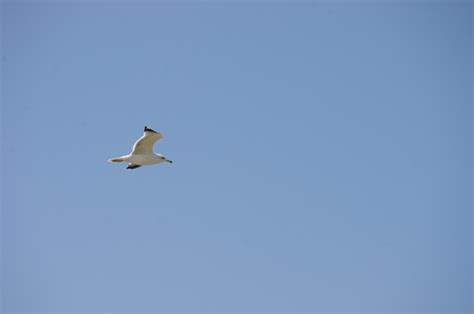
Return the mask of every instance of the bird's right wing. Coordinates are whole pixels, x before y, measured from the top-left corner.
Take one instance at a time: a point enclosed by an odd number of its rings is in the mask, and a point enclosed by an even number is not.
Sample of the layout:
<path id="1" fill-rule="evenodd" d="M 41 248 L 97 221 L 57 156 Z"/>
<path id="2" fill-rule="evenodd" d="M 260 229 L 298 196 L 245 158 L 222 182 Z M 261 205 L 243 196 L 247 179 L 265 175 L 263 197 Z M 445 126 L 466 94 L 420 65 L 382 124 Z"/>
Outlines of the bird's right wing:
<path id="1" fill-rule="evenodd" d="M 149 128 L 145 127 L 143 136 L 136 141 L 133 147 L 131 154 L 132 155 L 152 154 L 153 152 L 153 146 L 155 142 L 162 138 L 162 137 L 161 133 L 155 131 Z"/>

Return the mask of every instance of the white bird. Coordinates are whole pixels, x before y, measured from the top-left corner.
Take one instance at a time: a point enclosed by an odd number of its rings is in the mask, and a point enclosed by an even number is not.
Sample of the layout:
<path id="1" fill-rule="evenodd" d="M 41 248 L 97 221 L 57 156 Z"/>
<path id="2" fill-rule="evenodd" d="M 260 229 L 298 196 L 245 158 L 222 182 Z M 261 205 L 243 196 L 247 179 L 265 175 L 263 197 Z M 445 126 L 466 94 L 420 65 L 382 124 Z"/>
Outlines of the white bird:
<path id="1" fill-rule="evenodd" d="M 155 142 L 162 138 L 161 133 L 155 131 L 145 126 L 143 136 L 138 139 L 135 143 L 132 149 L 132 152 L 127 155 L 120 157 L 109 159 L 109 162 L 127 162 L 129 163 L 126 169 L 135 169 L 144 165 L 151 165 L 160 163 L 165 162 L 172 163 L 172 161 L 167 159 L 164 155 L 153 153 L 153 146 Z"/>

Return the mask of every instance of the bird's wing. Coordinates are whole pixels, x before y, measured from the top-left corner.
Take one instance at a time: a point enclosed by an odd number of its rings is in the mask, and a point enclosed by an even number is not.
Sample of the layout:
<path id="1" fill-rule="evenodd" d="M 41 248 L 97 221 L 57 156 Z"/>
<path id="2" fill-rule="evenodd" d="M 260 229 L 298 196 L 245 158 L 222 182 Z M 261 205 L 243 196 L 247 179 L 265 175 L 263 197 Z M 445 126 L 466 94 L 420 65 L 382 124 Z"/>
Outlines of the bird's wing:
<path id="1" fill-rule="evenodd" d="M 163 137 L 160 133 L 153 130 L 149 128 L 145 127 L 143 136 L 138 139 L 135 143 L 132 150 L 131 155 L 153 154 L 153 144 L 157 141 Z"/>

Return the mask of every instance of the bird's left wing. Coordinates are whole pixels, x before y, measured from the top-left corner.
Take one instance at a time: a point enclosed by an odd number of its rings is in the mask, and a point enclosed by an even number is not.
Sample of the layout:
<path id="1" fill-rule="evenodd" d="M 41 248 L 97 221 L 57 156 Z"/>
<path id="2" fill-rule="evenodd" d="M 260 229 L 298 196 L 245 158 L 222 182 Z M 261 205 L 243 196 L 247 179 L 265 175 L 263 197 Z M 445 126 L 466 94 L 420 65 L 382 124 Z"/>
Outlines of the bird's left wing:
<path id="1" fill-rule="evenodd" d="M 132 155 L 152 154 L 153 152 L 153 144 L 163 137 L 162 136 L 161 133 L 155 131 L 149 128 L 145 127 L 143 136 L 136 141 L 133 147 L 131 154 Z"/>

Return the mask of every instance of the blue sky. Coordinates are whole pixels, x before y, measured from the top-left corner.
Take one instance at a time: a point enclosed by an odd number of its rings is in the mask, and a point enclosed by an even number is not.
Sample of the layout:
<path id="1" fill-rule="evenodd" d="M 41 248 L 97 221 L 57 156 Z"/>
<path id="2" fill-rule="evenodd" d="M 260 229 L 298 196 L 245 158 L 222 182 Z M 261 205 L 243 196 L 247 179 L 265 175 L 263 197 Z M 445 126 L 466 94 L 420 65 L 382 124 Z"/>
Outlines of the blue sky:
<path id="1" fill-rule="evenodd" d="M 2 303 L 4 312 L 134 312 L 207 311 L 414 312 L 468 313 L 472 308 L 472 15 L 472 3 L 466 2 L 320 2 L 108 2 L 4 1 L 2 5 L 2 196 Z M 175 163 L 125 170 L 125 164 L 109 164 L 106 159 L 127 153 L 146 125 L 163 133 L 164 137 L 154 148 Z"/>

